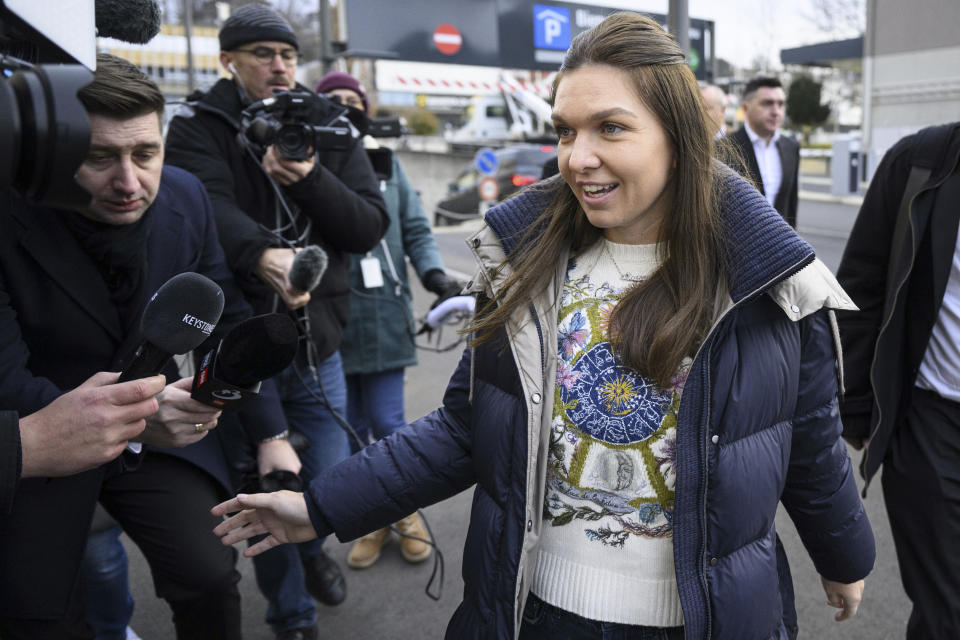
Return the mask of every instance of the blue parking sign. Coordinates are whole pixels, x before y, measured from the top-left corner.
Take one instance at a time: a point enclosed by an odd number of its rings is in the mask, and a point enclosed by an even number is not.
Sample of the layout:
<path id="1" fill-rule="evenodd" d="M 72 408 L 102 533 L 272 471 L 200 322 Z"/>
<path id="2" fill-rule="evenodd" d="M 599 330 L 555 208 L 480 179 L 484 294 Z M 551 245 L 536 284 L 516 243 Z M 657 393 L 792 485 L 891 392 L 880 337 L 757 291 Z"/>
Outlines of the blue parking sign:
<path id="1" fill-rule="evenodd" d="M 571 44 L 570 13 L 568 8 L 535 4 L 533 8 L 534 24 L 534 43 L 536 48 L 540 49 L 567 50 Z"/>

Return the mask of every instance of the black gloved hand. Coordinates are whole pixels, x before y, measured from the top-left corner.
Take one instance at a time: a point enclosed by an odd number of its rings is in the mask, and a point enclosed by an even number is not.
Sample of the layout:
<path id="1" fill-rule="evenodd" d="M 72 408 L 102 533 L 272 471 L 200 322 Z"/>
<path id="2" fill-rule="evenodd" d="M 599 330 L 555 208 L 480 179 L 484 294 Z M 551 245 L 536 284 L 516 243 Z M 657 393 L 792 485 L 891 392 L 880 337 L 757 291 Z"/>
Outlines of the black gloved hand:
<path id="1" fill-rule="evenodd" d="M 303 484 L 299 475 L 290 471 L 284 470 L 274 470 L 261 477 L 259 481 L 261 491 L 267 493 L 282 490 L 286 490 L 298 492 L 303 490 Z"/>
<path id="2" fill-rule="evenodd" d="M 432 309 L 444 301 L 452 297 L 459 295 L 464 287 L 463 283 L 450 278 L 441 269 L 432 269 L 425 274 L 422 281 L 425 288 L 439 297 L 432 303 L 430 309 Z"/>

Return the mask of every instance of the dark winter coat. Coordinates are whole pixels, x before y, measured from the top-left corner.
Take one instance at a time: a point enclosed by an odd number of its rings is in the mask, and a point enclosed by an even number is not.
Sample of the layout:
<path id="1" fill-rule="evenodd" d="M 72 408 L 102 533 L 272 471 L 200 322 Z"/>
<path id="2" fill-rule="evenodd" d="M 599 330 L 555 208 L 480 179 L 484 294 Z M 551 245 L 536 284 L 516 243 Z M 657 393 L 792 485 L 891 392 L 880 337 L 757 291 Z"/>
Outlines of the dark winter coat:
<path id="1" fill-rule="evenodd" d="M 790 572 L 776 537 L 775 518 L 778 502 L 785 504 L 820 575 L 846 584 L 864 578 L 874 562 L 874 541 L 842 441 L 837 402 L 837 361 L 829 308 L 852 308 L 852 304 L 811 250 L 752 187 L 729 173 L 722 214 L 727 246 L 727 284 L 715 325 L 693 359 L 678 414 L 678 450 L 674 521 L 674 558 L 687 639 L 765 640 L 796 635 Z M 317 477 L 309 488 L 308 511 L 320 535 L 334 531 L 341 540 L 352 539 L 414 510 L 476 485 L 463 560 L 464 598 L 447 629 L 447 638 L 513 638 L 517 634 L 536 559 L 542 521 L 546 457 L 556 374 L 557 297 L 562 286 L 568 257 L 560 255 L 552 285 L 515 316 L 494 340 L 466 351 L 448 386 L 441 408 Z M 481 266 L 471 289 L 490 296 L 501 287 L 510 270 L 494 271 L 543 207 L 551 194 L 531 191 L 500 205 L 486 214 L 487 226 L 469 241 Z"/>
<path id="2" fill-rule="evenodd" d="M 13 411 L 0 411 L 0 516 L 7 514 L 12 506 L 15 494 L 16 486 L 20 478 L 22 463 L 22 454 L 19 430 L 19 415 Z"/>
<path id="3" fill-rule="evenodd" d="M 838 272 L 838 279 L 862 311 L 838 314 L 847 372 L 847 392 L 841 407 L 845 436 L 871 439 L 861 463 L 861 472 L 868 481 L 883 462 L 893 433 L 903 420 L 925 351 L 939 312 L 955 254 L 960 212 L 960 122 L 905 137 L 886 153 L 874 176 L 850 236 Z M 921 134 L 943 139 L 930 177 L 909 204 L 907 226 L 893 247 L 894 228 L 912 164 L 919 153 L 918 144 Z"/>
<path id="4" fill-rule="evenodd" d="M 274 291 L 254 275 L 254 268 L 265 248 L 282 246 L 270 231 L 287 223 L 287 217 L 278 204 L 277 196 L 255 157 L 241 147 L 237 137 L 243 105 L 233 80 L 221 79 L 206 94 L 194 94 L 188 104 L 171 120 L 166 141 L 166 162 L 184 168 L 199 177 L 210 194 L 219 235 L 230 267 L 256 314 L 273 311 Z M 280 188 L 284 196 L 313 224 L 308 243 L 320 245 L 330 257 L 328 267 L 308 306 L 312 335 L 321 360 L 336 351 L 340 343 L 349 305 L 348 252 L 364 252 L 373 247 L 386 231 L 388 220 L 376 177 L 367 155 L 358 141 L 349 151 L 320 153 L 313 173 L 293 185 Z"/>

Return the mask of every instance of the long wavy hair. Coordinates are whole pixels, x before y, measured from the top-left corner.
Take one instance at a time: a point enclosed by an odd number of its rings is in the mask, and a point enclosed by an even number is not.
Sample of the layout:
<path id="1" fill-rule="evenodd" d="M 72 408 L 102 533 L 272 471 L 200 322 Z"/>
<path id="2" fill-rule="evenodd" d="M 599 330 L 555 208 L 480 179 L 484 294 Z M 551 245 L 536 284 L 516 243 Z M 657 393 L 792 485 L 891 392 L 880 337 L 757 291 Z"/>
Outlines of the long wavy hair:
<path id="1" fill-rule="evenodd" d="M 659 227 L 661 265 L 651 276 L 626 291 L 615 308 L 610 323 L 610 339 L 622 363 L 666 388 L 686 357 L 693 354 L 708 331 L 713 318 L 716 293 L 722 274 L 722 248 L 717 214 L 721 184 L 712 160 L 713 138 L 701 94 L 682 49 L 657 23 L 633 11 L 610 15 L 597 26 L 576 36 L 554 81 L 553 94 L 571 71 L 593 65 L 607 65 L 626 72 L 640 101 L 657 117 L 671 142 L 676 164 L 668 189 L 673 206 Z M 490 340 L 519 308 L 527 308 L 532 298 L 549 285 L 557 267 L 556 260 L 567 246 L 576 255 L 600 239 L 603 232 L 591 224 L 571 189 L 559 178 L 533 188 L 553 191 L 553 198 L 500 268 L 509 266 L 514 270 L 496 296 L 482 305 L 471 328 L 474 345 Z"/>

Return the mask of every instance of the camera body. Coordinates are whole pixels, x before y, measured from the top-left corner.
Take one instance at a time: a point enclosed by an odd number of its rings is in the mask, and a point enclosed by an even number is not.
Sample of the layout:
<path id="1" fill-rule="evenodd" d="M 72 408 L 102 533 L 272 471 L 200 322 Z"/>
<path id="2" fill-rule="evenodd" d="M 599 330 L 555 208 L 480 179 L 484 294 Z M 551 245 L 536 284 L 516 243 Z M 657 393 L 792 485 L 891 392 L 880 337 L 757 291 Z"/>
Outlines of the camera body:
<path id="1" fill-rule="evenodd" d="M 354 131 L 344 117 L 346 109 L 305 90 L 278 91 L 271 97 L 253 104 L 244 110 L 241 117 L 241 138 L 260 154 L 269 146 L 273 145 L 281 157 L 296 160 L 305 160 L 315 151 L 341 151 L 349 149 L 354 139 Z"/>

